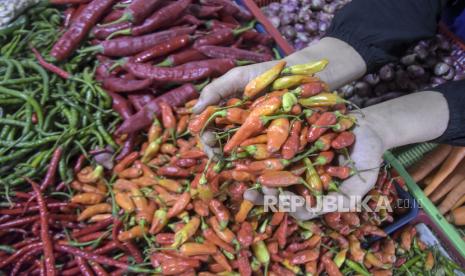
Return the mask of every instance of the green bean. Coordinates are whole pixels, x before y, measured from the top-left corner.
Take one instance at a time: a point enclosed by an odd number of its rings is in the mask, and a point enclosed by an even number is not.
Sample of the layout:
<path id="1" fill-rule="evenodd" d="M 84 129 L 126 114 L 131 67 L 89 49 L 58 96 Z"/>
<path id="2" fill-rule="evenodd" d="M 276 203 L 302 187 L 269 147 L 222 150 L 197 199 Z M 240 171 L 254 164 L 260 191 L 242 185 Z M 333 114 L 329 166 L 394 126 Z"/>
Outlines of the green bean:
<path id="1" fill-rule="evenodd" d="M 10 79 L 13 72 L 14 66 L 14 64 L 12 62 L 5 58 L 0 58 L 0 62 L 2 62 L 7 65 L 6 70 L 4 76 L 3 81 L 6 81 Z"/>
<path id="2" fill-rule="evenodd" d="M 23 100 L 15 98 L 0 98 L 0 104 L 1 106 L 10 105 L 15 105 L 23 103 Z"/>
<path id="3" fill-rule="evenodd" d="M 364 268 L 359 264 L 349 259 L 346 259 L 345 261 L 346 265 L 352 269 L 354 271 L 361 275 L 368 276 L 372 275 Z"/>
<path id="4" fill-rule="evenodd" d="M 0 134 L 0 139 L 6 139 L 7 136 L 11 128 L 11 124 L 6 124 L 8 125 L 4 126 Z M 8 120 L 13 120 L 11 119 L 5 119 Z"/>
<path id="5" fill-rule="evenodd" d="M 106 143 L 113 147 L 113 149 L 117 149 L 118 147 L 118 146 L 115 142 L 111 136 L 107 131 L 103 125 L 102 120 L 102 115 L 100 111 L 97 111 L 96 114 L 96 123 L 98 131 L 102 134 L 102 136 Z"/>
<path id="6" fill-rule="evenodd" d="M 50 126 L 50 124 L 53 120 L 55 115 L 63 108 L 62 105 L 58 105 L 56 106 L 48 112 L 47 117 L 46 116 L 43 128 L 44 130 L 48 130 Z"/>
<path id="7" fill-rule="evenodd" d="M 26 105 L 25 119 L 26 123 L 25 127 L 23 128 L 22 135 L 24 135 L 28 133 L 31 130 L 32 126 L 32 115 L 33 117 L 32 109 L 30 105 Z"/>
<path id="8" fill-rule="evenodd" d="M 34 76 L 36 77 L 30 77 L 15 79 L 3 80 L 5 81 L 0 81 L 0 85 L 10 85 L 23 84 L 39 80 L 43 79 L 40 77 Z"/>
<path id="9" fill-rule="evenodd" d="M 0 124 L 7 125 L 17 126 L 22 127 L 26 127 L 26 123 L 22 122 L 17 120 L 4 118 L 0 118 Z M 3 131 L 7 128 L 3 128 L 5 129 L 2 129 L 2 134 L 1 132 L 0 137 L 4 136 L 3 135 Z"/>
<path id="10" fill-rule="evenodd" d="M 21 36 L 20 35 L 16 35 L 9 43 L 2 48 L 2 55 L 7 58 L 9 58 L 14 50 L 16 46 L 19 42 L 21 40 Z"/>
<path id="11" fill-rule="evenodd" d="M 20 63 L 20 62 L 14 59 L 9 60 L 14 64 L 15 67 L 18 72 L 18 73 L 21 78 L 25 78 L 26 76 L 25 71 L 23 67 Z"/>
<path id="12" fill-rule="evenodd" d="M 47 73 L 41 66 L 34 62 L 30 60 L 27 60 L 21 63 L 24 65 L 24 66 L 34 70 L 42 77 L 43 88 L 43 92 L 40 101 L 41 105 L 44 105 L 49 96 L 49 81 L 50 81 L 49 77 Z"/>
<path id="13" fill-rule="evenodd" d="M 61 136 L 62 135 L 54 135 L 56 136 L 51 136 L 41 139 L 28 142 L 23 142 L 15 143 L 17 142 L 6 141 L 0 140 L 0 146 L 10 147 L 17 148 L 28 148 L 40 146 L 46 144 L 57 141 Z"/>
<path id="14" fill-rule="evenodd" d="M 31 151 L 36 150 L 33 148 L 26 148 L 24 149 L 18 150 L 6 156 L 0 156 L 0 164 L 2 164 L 9 161 L 16 159 L 20 157 L 22 157 L 27 154 Z"/>
<path id="15" fill-rule="evenodd" d="M 30 96 L 27 95 L 18 91 L 6 88 L 2 86 L 0 86 L 0 93 L 6 94 L 15 97 L 23 99 L 29 104 L 32 106 L 36 114 L 38 120 L 38 124 L 41 128 L 43 125 L 43 121 L 44 119 L 42 110 L 38 102 Z"/>

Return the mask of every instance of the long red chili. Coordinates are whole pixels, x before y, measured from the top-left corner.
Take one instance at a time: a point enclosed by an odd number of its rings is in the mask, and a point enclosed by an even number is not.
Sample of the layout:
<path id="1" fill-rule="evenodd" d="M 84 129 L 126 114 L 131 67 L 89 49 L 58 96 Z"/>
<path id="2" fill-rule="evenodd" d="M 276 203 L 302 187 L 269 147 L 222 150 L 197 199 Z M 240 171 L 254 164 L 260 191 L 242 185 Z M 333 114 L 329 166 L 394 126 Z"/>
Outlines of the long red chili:
<path id="1" fill-rule="evenodd" d="M 193 37 L 188 35 L 182 35 L 170 39 L 166 41 L 159 44 L 153 46 L 153 47 L 138 54 L 134 58 L 134 62 L 146 62 L 154 59 L 160 57 L 167 55 L 188 45 L 193 39 Z"/>
<path id="2" fill-rule="evenodd" d="M 223 10 L 224 10 L 226 14 L 232 15 L 237 18 L 241 20 L 247 21 L 253 19 L 253 15 L 247 10 L 243 8 L 238 5 L 233 1 L 223 0 L 202 0 L 199 2 L 206 5 L 210 5 L 223 6 Z"/>
<path id="3" fill-rule="evenodd" d="M 163 1 L 161 0 L 134 0 L 125 9 L 121 18 L 120 18 L 114 23 L 128 21 L 138 24 L 148 17 L 151 13 L 155 11 Z"/>
<path id="4" fill-rule="evenodd" d="M 207 56 L 211 58 L 229 58 L 237 60 L 251 61 L 258 62 L 263 62 L 272 60 L 273 58 L 271 55 L 259 53 L 251 51 L 241 49 L 237 49 L 229 47 L 225 47 L 212 45 L 203 45 L 201 46 L 195 47 L 202 53 Z"/>
<path id="5" fill-rule="evenodd" d="M 329 127 L 337 122 L 337 118 L 335 114 L 331 112 L 324 112 L 318 119 L 313 126 L 309 129 L 307 137 L 308 142 L 313 142 L 315 141 L 323 134 L 329 129 Z"/>
<path id="6" fill-rule="evenodd" d="M 71 76 L 71 74 L 62 69 L 55 65 L 47 62 L 41 55 L 38 50 L 33 47 L 31 49 L 40 65 L 50 72 L 54 73 L 64 79 L 69 79 Z"/>
<path id="7" fill-rule="evenodd" d="M 40 234 L 43 245 L 44 258 L 47 275 L 52 275 L 52 276 L 57 274 L 55 268 L 55 258 L 53 252 L 53 245 L 51 237 L 49 235 L 49 217 L 47 207 L 39 186 L 36 182 L 33 181 L 26 177 L 26 180 L 32 187 L 36 195 L 36 200 L 38 204 L 39 208 L 40 220 L 41 229 Z"/>
<path id="8" fill-rule="evenodd" d="M 10 264 L 11 263 L 20 256 L 24 255 L 25 253 L 35 249 L 37 248 L 41 248 L 43 247 L 43 243 L 41 242 L 35 242 L 23 247 L 8 257 L 6 258 L 2 258 L 0 261 L 0 269 Z"/>
<path id="9" fill-rule="evenodd" d="M 140 64 L 132 62 L 128 62 L 123 65 L 123 68 L 133 75 L 142 79 L 152 79 L 157 81 L 182 83 L 205 79 L 207 78 L 220 76 L 236 66 L 236 63 L 231 59 L 210 59 L 210 60 L 190 62 L 176 67 L 169 68 L 153 66 L 149 64 Z"/>
<path id="10" fill-rule="evenodd" d="M 107 56 L 116 57 L 125 57 L 133 55 L 148 49 L 173 37 L 179 36 L 185 34 L 192 34 L 196 30 L 196 26 L 191 26 L 185 27 L 174 28 L 167 30 L 141 36 L 131 37 L 125 37 L 102 41 L 101 43 L 95 46 L 89 47 L 81 52 L 90 51 L 96 51 L 101 53 Z"/>
<path id="11" fill-rule="evenodd" d="M 15 265 L 11 271 L 10 275 L 18 275 L 21 267 L 27 260 L 31 258 L 35 255 L 39 253 L 42 249 L 40 248 L 35 248 L 27 252 L 15 263 Z M 46 275 L 56 275 L 54 274 L 48 274 L 49 272 L 46 267 Z"/>
<path id="12" fill-rule="evenodd" d="M 76 256 L 76 260 L 81 273 L 81 275 L 86 276 L 92 276 L 93 274 L 90 268 L 85 260 L 81 257 L 80 256 Z"/>
<path id="13" fill-rule="evenodd" d="M 145 92 L 139 93 L 129 94 L 128 97 L 129 100 L 137 112 L 139 111 L 146 105 L 152 101 L 156 99 L 156 97 L 150 92 L 146 90 L 143 91 Z"/>
<path id="14" fill-rule="evenodd" d="M 110 218 L 100 221 L 94 224 L 90 225 L 85 228 L 75 231 L 73 231 L 72 236 L 73 238 L 77 238 L 105 228 L 110 225 L 113 221 L 113 218 L 110 217 Z"/>
<path id="15" fill-rule="evenodd" d="M 161 111 L 159 106 L 159 102 L 163 101 L 169 104 L 173 107 L 183 106 L 185 103 L 198 97 L 200 91 L 205 84 L 203 84 L 196 86 L 190 83 L 188 83 L 169 91 L 158 97 L 147 104 L 138 112 L 134 115 L 124 121 L 117 131 L 117 133 L 128 133 L 135 132 L 148 126 L 153 122 L 153 118 L 160 115 Z"/>
<path id="16" fill-rule="evenodd" d="M 52 156 L 52 158 L 46 174 L 40 186 L 40 190 L 44 191 L 44 190 L 54 182 L 57 170 L 61 157 L 62 153 L 62 149 L 61 147 L 57 147 L 54 152 Z"/>
<path id="17" fill-rule="evenodd" d="M 190 49 L 183 50 L 181 51 L 170 55 L 164 60 L 160 63 L 157 64 L 157 66 L 162 67 L 168 67 L 180 65 L 184 64 L 189 62 L 202 60 L 207 59 L 207 56 L 206 56 L 199 51 L 193 48 L 188 48 Z"/>
<path id="18" fill-rule="evenodd" d="M 145 20 L 143 24 L 132 28 L 128 30 L 131 34 L 137 36 L 151 32 L 155 31 L 161 27 L 168 25 L 174 19 L 179 17 L 187 8 L 192 1 L 190 0 L 180 0 L 173 3 L 160 9 L 153 14 Z"/>
<path id="19" fill-rule="evenodd" d="M 150 87 L 153 83 L 153 81 L 149 79 L 141 80 L 129 80 L 116 77 L 111 77 L 103 79 L 102 84 L 104 88 L 109 90 L 113 92 L 130 92 L 139 91 Z"/>
<path id="20" fill-rule="evenodd" d="M 131 271 L 137 271 L 137 269 L 135 269 L 129 265 L 125 263 L 106 257 L 89 252 L 83 251 L 74 247 L 69 246 L 65 245 L 55 244 L 55 249 L 58 251 L 67 253 L 84 258 L 84 259 L 94 261 L 101 264 L 113 266 Z"/>
<path id="21" fill-rule="evenodd" d="M 50 55 L 54 57 L 59 61 L 63 60 L 70 56 L 74 50 L 78 47 L 81 41 L 83 40 L 90 30 L 107 11 L 117 0 L 94 0 L 85 7 L 84 9 L 73 22 L 69 29 L 65 32 L 55 44 L 52 49 Z"/>
<path id="22" fill-rule="evenodd" d="M 215 16 L 223 7 L 221 6 L 211 6 L 194 4 L 190 4 L 188 8 L 188 12 L 193 14 L 195 17 L 200 18 L 206 18 Z"/>

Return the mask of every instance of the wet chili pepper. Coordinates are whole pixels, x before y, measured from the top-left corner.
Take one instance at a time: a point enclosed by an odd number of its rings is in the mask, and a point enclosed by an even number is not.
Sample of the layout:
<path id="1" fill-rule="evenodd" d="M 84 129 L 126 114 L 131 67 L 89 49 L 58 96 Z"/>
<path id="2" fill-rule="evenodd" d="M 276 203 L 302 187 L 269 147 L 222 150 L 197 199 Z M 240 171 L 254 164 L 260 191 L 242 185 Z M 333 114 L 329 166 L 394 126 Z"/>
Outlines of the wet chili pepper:
<path id="1" fill-rule="evenodd" d="M 314 74 L 321 71 L 326 67 L 329 62 L 328 60 L 324 59 L 321 60 L 304 64 L 295 65 L 285 68 L 282 73 L 284 74 L 301 75 L 309 75 Z"/>
<path id="2" fill-rule="evenodd" d="M 302 178 L 299 177 L 294 175 L 290 172 L 286 171 L 267 171 L 269 172 L 264 172 L 261 176 L 257 178 L 257 182 L 262 185 L 269 187 L 285 187 L 298 184 L 302 184 L 303 182 Z"/>
<path id="3" fill-rule="evenodd" d="M 175 234 L 175 240 L 173 244 L 172 243 L 172 247 L 176 248 L 187 241 L 189 238 L 193 236 L 199 227 L 200 225 L 200 219 L 196 217 L 192 217 L 186 225 Z"/>
<path id="4" fill-rule="evenodd" d="M 261 134 L 263 135 L 258 135 L 258 136 L 247 139 L 240 144 L 241 147 L 243 147 L 256 144 L 263 144 L 267 142 L 268 136 L 265 134 Z"/>
<path id="5" fill-rule="evenodd" d="M 237 233 L 237 238 L 239 243 L 242 247 L 243 248 L 247 248 L 252 245 L 252 244 L 254 237 L 254 232 L 252 226 L 249 222 L 245 221 L 243 222 L 242 222 L 239 230 Z"/>
<path id="6" fill-rule="evenodd" d="M 228 243 L 231 244 L 235 237 L 234 233 L 229 229 L 227 228 L 221 228 L 221 227 L 216 217 L 212 216 L 213 217 L 210 217 L 208 221 L 209 221 L 210 225 L 219 238 Z"/>
<path id="7" fill-rule="evenodd" d="M 202 0 L 199 2 L 205 5 L 222 6 L 226 14 L 232 15 L 237 18 L 241 20 L 246 20 L 244 21 L 250 20 L 253 18 L 252 14 L 247 10 L 243 8 L 236 4 L 236 3 L 225 0 Z"/>
<path id="8" fill-rule="evenodd" d="M 211 243 L 216 245 L 217 246 L 230 253 L 233 254 L 235 251 L 233 247 L 221 239 L 217 236 L 212 228 L 210 228 L 202 226 L 203 230 L 202 233 L 204 238 Z"/>
<path id="9" fill-rule="evenodd" d="M 111 22 L 107 24 L 114 24 L 126 21 L 129 21 L 135 23 L 141 23 L 145 19 L 158 8 L 163 1 L 157 0 L 135 0 L 130 3 L 124 10 L 121 17 L 120 17 L 115 21 Z"/>

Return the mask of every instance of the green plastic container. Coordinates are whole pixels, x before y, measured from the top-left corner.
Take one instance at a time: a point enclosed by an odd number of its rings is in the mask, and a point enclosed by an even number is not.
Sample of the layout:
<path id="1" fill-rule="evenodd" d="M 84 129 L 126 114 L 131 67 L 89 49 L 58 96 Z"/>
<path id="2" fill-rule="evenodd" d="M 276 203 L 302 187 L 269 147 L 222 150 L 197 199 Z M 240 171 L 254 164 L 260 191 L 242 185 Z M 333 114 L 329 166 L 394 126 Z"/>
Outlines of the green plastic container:
<path id="1" fill-rule="evenodd" d="M 395 150 L 392 152 L 388 151 L 384 154 L 384 158 L 399 174 L 404 179 L 409 191 L 417 200 L 425 212 L 431 219 L 438 229 L 443 232 L 443 235 L 449 239 L 451 243 L 455 246 L 462 259 L 465 260 L 465 242 L 455 227 L 447 221 L 447 219 L 440 213 L 436 207 L 425 195 L 422 190 L 411 177 L 405 169 L 404 165 L 410 165 L 420 160 L 424 154 L 433 149 L 436 145 L 427 143 L 425 144 L 420 144 L 410 147 L 407 149 Z"/>

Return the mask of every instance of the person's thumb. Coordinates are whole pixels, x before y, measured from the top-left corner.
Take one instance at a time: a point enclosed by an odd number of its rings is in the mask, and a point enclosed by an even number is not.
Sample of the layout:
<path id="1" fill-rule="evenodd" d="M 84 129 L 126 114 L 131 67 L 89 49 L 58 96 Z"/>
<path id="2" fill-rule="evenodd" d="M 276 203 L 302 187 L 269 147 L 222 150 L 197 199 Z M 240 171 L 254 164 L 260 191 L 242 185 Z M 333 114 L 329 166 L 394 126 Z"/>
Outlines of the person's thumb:
<path id="1" fill-rule="evenodd" d="M 248 81 L 249 77 L 247 76 L 248 72 L 246 66 L 241 68 L 235 68 L 231 70 L 223 76 L 216 79 L 202 90 L 199 98 L 197 102 L 193 108 L 193 112 L 198 114 L 204 110 L 208 106 L 217 104 L 223 99 L 227 99 L 239 92 L 244 88 Z"/>

